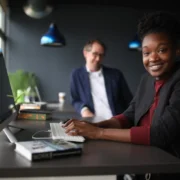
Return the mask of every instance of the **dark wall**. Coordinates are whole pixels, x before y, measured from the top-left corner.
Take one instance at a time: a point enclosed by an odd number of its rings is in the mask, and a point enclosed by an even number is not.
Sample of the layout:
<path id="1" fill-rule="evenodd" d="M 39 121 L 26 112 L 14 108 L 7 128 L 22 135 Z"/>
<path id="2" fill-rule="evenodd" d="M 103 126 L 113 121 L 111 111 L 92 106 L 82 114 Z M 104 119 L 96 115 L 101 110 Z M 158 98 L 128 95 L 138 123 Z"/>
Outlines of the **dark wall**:
<path id="1" fill-rule="evenodd" d="M 141 58 L 141 52 L 133 52 L 128 50 L 128 44 L 135 34 L 136 30 L 137 20 L 141 14 L 133 8 L 114 7 L 112 6 L 98 7 L 79 5 L 78 6 L 72 5 L 64 5 L 58 7 L 52 14 L 45 18 L 37 20 L 29 17 L 24 13 L 22 8 L 11 8 L 8 18 L 7 29 L 8 36 L 7 47 L 7 54 L 6 58 L 9 72 L 13 72 L 18 69 L 23 69 L 35 73 L 39 79 L 40 83 L 40 92 L 44 100 L 57 100 L 57 96 L 58 92 L 62 91 L 66 92 L 69 100 L 69 79 L 72 69 L 84 65 L 84 61 L 82 53 L 82 49 L 85 42 L 89 39 L 95 37 L 101 38 L 108 45 L 108 51 L 103 63 L 105 64 L 119 69 L 123 72 L 131 90 L 134 93 L 138 84 L 141 75 L 144 71 Z M 47 31 L 49 26 L 52 21 L 56 23 L 60 31 L 65 37 L 67 43 L 65 47 L 60 48 L 44 47 L 40 46 L 40 37 Z"/>

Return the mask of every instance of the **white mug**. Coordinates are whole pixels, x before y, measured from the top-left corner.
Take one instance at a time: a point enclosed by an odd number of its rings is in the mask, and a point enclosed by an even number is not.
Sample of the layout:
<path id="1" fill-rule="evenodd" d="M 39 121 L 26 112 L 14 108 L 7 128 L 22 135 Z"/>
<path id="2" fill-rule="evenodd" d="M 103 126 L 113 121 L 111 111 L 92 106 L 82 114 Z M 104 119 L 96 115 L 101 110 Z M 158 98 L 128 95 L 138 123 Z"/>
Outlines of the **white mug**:
<path id="1" fill-rule="evenodd" d="M 59 99 L 59 103 L 64 103 L 66 95 L 66 93 L 64 92 L 59 92 L 58 95 Z"/>

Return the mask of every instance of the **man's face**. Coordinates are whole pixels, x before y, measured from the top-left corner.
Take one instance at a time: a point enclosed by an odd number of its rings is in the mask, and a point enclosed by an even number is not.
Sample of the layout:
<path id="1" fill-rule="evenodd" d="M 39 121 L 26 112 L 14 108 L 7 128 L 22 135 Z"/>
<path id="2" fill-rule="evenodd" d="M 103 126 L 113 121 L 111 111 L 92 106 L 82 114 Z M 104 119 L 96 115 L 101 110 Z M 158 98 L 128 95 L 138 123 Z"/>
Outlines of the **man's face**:
<path id="1" fill-rule="evenodd" d="M 84 56 L 86 60 L 86 64 L 87 66 L 90 70 L 91 71 L 95 71 L 99 70 L 99 69 L 101 65 L 102 60 L 104 56 L 104 49 L 100 44 L 96 43 L 95 42 L 92 46 L 91 50 L 89 51 L 84 50 L 84 52 L 83 50 Z"/>
<path id="2" fill-rule="evenodd" d="M 165 78 L 167 75 L 171 70 L 175 60 L 176 54 L 176 49 L 166 33 L 153 33 L 146 35 L 143 41 L 142 45 L 142 49 L 143 63 L 146 70 L 154 77 L 161 79 Z"/>

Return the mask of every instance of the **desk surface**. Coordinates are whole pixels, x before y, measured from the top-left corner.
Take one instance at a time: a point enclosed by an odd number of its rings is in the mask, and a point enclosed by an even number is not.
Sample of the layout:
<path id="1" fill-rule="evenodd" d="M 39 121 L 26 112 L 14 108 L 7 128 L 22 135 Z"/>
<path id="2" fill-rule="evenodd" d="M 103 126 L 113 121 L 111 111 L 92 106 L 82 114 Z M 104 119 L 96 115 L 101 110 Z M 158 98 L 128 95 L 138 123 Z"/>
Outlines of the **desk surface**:
<path id="1" fill-rule="evenodd" d="M 84 144 L 84 149 L 82 155 L 74 156 L 42 161 L 38 162 L 31 162 L 26 159 L 14 151 L 14 145 L 9 143 L 6 137 L 2 131 L 0 134 L 0 177 L 27 177 L 60 176 L 90 175 L 111 175 L 129 173 L 145 173 L 149 172 L 154 173 L 171 173 L 180 172 L 180 160 L 165 152 L 155 147 L 151 147 L 134 145 L 123 143 L 109 141 L 91 140 L 87 140 Z M 38 130 L 49 129 L 49 122 L 35 121 L 26 121 L 18 120 L 12 123 L 16 125 L 16 126 L 23 127 L 26 129 L 17 133 L 16 136 L 20 142 L 22 140 L 27 140 L 31 139 L 32 134 Z"/>
<path id="2" fill-rule="evenodd" d="M 48 109 L 52 109 L 56 111 L 62 112 L 63 114 L 63 112 L 68 113 L 76 113 L 76 112 L 72 105 L 68 102 L 61 103 L 55 102 L 48 102 L 46 106 Z"/>

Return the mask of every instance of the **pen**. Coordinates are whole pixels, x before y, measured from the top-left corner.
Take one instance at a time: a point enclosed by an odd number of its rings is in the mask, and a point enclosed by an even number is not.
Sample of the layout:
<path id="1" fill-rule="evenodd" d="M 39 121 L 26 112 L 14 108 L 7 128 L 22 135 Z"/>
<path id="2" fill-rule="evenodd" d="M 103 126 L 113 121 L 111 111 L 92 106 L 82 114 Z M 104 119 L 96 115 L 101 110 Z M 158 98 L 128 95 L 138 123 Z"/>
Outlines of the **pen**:
<path id="1" fill-rule="evenodd" d="M 72 119 L 73 118 L 69 118 L 67 119 L 62 123 L 65 123 Z"/>

